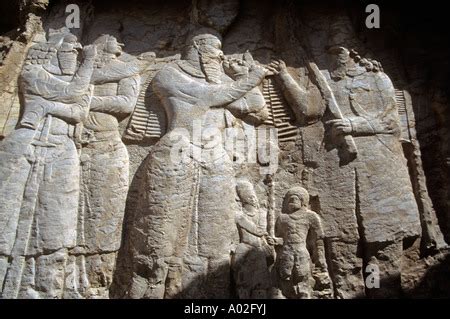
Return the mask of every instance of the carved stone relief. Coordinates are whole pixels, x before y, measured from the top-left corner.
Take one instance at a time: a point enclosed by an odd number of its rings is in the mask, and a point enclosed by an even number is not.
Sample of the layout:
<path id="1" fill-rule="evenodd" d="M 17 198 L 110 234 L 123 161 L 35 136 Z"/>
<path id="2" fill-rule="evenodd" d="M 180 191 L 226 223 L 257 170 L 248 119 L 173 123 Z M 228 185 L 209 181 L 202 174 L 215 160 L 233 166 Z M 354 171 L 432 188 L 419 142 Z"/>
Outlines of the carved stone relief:
<path id="1" fill-rule="evenodd" d="M 3 261 L 0 272 L 2 276 L 2 298 L 61 298 L 64 294 L 65 271 L 68 260 L 68 250 L 76 246 L 76 231 L 79 189 L 79 159 L 74 140 L 77 131 L 75 126 L 87 116 L 91 97 L 90 79 L 93 71 L 96 52 L 95 46 L 88 46 L 83 49 L 84 60 L 77 68 L 77 49 L 82 48 L 75 36 L 68 33 L 55 32 L 50 34 L 47 42 L 36 44 L 30 48 L 19 81 L 24 107 L 23 115 L 17 129 L 2 142 L 1 183 L 2 202 L 1 209 L 1 253 Z"/>
<path id="2" fill-rule="evenodd" d="M 17 82 L 20 116 L 16 128 L 0 142 L 0 298 L 328 298 L 397 297 L 404 295 L 425 277 L 426 267 L 447 257 L 448 248 L 441 229 L 445 229 L 429 192 L 416 125 L 414 100 L 401 83 L 398 73 L 385 70 L 358 37 L 346 12 L 304 4 L 306 11 L 289 1 L 286 6 L 265 2 L 231 0 L 139 5 L 115 2 L 109 7 L 82 4 L 81 28 L 70 30 L 64 27 L 63 3 L 56 3 L 35 29 Z M 378 272 L 380 288 L 370 289 L 368 268 Z"/>

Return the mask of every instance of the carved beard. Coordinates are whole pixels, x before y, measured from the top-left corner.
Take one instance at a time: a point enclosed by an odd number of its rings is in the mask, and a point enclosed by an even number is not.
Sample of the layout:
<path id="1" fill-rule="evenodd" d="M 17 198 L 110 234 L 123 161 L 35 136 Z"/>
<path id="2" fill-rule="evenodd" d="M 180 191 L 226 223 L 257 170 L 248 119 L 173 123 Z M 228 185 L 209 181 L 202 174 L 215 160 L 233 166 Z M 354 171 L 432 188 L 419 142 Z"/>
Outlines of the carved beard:
<path id="1" fill-rule="evenodd" d="M 247 216 L 252 217 L 256 216 L 256 213 L 257 215 L 259 209 L 259 205 L 256 203 L 243 203 L 245 212 Z"/>
<path id="2" fill-rule="evenodd" d="M 332 79 L 336 80 L 340 80 L 344 78 L 345 78 L 347 72 L 347 68 L 346 64 L 344 64 L 338 63 L 334 69 L 331 73 L 331 75 Z"/>
<path id="3" fill-rule="evenodd" d="M 77 54 L 72 51 L 59 51 L 57 55 L 58 55 L 58 59 L 60 68 L 63 74 L 68 75 L 73 75 L 75 72 L 77 64 Z"/>
<path id="4" fill-rule="evenodd" d="M 338 54 L 333 56 L 332 66 L 332 70 L 330 73 L 333 80 L 341 80 L 345 78 L 349 69 L 350 60 L 349 56 L 344 53 L 343 53 Z"/>
<path id="5" fill-rule="evenodd" d="M 206 79 L 209 83 L 220 84 L 221 82 L 220 78 L 221 78 L 222 73 L 221 60 L 219 56 L 211 53 L 209 52 L 199 52 L 200 60 L 203 72 L 205 73 Z"/>

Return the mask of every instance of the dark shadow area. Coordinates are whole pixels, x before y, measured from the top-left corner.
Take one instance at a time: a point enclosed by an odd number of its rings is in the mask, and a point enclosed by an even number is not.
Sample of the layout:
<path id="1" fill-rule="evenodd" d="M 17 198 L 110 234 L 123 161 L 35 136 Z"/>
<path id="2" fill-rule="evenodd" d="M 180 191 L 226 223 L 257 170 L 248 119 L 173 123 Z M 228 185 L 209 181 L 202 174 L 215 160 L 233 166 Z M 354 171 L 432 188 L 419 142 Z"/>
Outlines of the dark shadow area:
<path id="1" fill-rule="evenodd" d="M 301 297 L 287 298 L 282 293 L 293 293 L 292 287 L 278 278 L 278 266 L 279 260 L 267 259 L 268 269 L 259 269 L 254 257 L 261 253 L 256 249 L 249 251 L 237 261 L 231 257 L 232 263 L 219 266 L 215 271 L 205 274 L 191 275 L 189 284 L 182 286 L 177 286 L 178 291 L 171 291 L 171 299 L 239 299 L 239 293 L 244 294 L 246 299 L 302 299 Z M 450 254 L 448 250 L 439 252 L 424 259 L 416 260 L 418 270 L 414 273 L 410 268 L 407 278 L 403 278 L 399 275 L 379 275 L 379 285 L 372 288 L 367 288 L 365 293 L 353 295 L 352 299 L 379 299 L 450 298 Z M 311 285 L 312 299 L 330 299 L 324 295 L 322 289 L 325 289 L 313 272 L 313 278 L 315 283 Z M 112 284 L 113 298 L 123 298 L 125 290 Z M 227 289 L 222 289 L 222 285 L 216 286 L 218 278 L 223 278 L 227 274 L 230 281 L 226 285 Z M 250 269 L 238 268 L 243 265 L 253 267 Z M 365 273 L 364 279 L 366 283 L 370 280 Z M 330 276 L 334 276 L 328 264 Z M 170 278 L 166 278 L 166 285 L 170 283 Z M 127 279 L 121 274 L 121 280 Z M 260 276 L 266 272 L 268 276 Z M 249 263 L 246 259 L 254 262 Z M 189 265 L 184 266 L 189 269 Z M 123 294 L 118 294 L 119 290 Z"/>
<path id="2" fill-rule="evenodd" d="M 405 298 L 441 298 L 448 299 L 450 296 L 450 254 L 448 249 L 446 253 L 439 253 L 436 257 L 439 262 L 429 267 L 421 280 L 416 284 L 414 288 L 406 289 L 403 293 Z"/>
<path id="3" fill-rule="evenodd" d="M 3 35 L 15 28 L 19 26 L 20 22 L 19 15 L 19 1 L 3 1 L 0 5 L 0 9 L 2 13 L 2 18 L 0 21 L 0 34 Z"/>

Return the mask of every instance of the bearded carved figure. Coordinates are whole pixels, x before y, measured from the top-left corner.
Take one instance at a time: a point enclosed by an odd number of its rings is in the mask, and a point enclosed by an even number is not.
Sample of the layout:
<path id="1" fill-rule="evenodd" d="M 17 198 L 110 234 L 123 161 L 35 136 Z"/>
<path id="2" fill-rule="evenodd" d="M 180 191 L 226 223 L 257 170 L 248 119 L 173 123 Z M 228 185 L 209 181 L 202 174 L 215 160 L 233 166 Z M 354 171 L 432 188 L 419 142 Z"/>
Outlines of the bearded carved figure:
<path id="1" fill-rule="evenodd" d="M 435 13 L 421 8 L 412 30 L 400 26 L 415 16 L 396 5 L 370 6 L 325 4 L 312 1 L 189 0 L 185 1 L 111 1 L 9 0 L 0 5 L 6 18 L 0 22 L 0 299 L 207 299 L 211 298 L 274 299 L 444 298 L 450 296 L 450 281 L 443 280 L 450 264 L 449 165 L 450 118 L 448 89 L 449 76 L 442 64 L 450 55 L 441 44 L 444 34 Z M 217 313 L 220 308 L 190 304 L 183 313 Z M 432 35 L 425 31 L 435 24 Z M 424 50 L 430 43 L 434 50 Z"/>
<path id="2" fill-rule="evenodd" d="M 84 61 L 77 67 L 78 50 L 81 46 L 74 35 L 63 33 L 50 34 L 48 42 L 36 44 L 30 48 L 19 82 L 23 103 L 23 115 L 18 128 L 1 143 L 0 148 L 1 161 L 0 168 L 1 183 L 0 188 L 0 284 L 3 298 L 63 298 L 68 258 L 68 250 L 76 246 L 79 185 L 79 157 L 74 143 L 75 125 L 83 121 L 87 114 L 91 96 L 90 83 L 96 52 L 95 47 L 89 46 L 84 48 Z"/>
<path id="3" fill-rule="evenodd" d="M 355 52 L 339 46 L 333 46 L 327 51 L 331 67 L 330 72 L 322 72 L 313 64 L 309 65 L 311 76 L 321 92 L 325 103 L 319 106 L 305 103 L 307 92 L 294 81 L 283 62 L 277 62 L 272 64 L 291 104 L 300 110 L 299 114 L 312 119 L 309 124 L 324 119 L 326 132 L 324 140 L 328 145 L 328 152 L 324 155 L 325 163 L 313 172 L 322 201 L 322 212 L 325 223 L 330 226 L 330 237 L 334 237 L 331 243 L 331 253 L 340 256 L 344 253 L 340 246 L 343 240 L 352 252 L 347 258 L 356 258 L 358 241 L 363 241 L 364 248 L 363 265 L 375 264 L 386 273 L 392 274 L 382 289 L 378 289 L 373 293 L 390 296 L 397 296 L 400 290 L 400 259 L 402 255 L 403 240 L 418 238 L 421 234 L 421 227 L 418 210 L 400 140 L 400 123 L 395 98 L 395 91 L 390 78 L 382 71 L 378 62 L 362 58 Z M 339 297 L 345 297 L 349 284 L 353 285 L 352 290 L 364 289 L 362 275 L 356 275 L 349 270 L 338 275 L 335 280 Z M 343 210 L 349 227 L 335 224 Z M 336 258 L 332 266 L 338 269 L 346 269 L 344 265 L 339 263 L 342 258 Z M 340 159 L 337 163 L 333 148 L 338 149 Z M 342 202 L 332 202 L 334 193 L 340 198 Z M 340 207 L 352 203 L 352 206 Z"/>
<path id="4" fill-rule="evenodd" d="M 273 247 L 274 238 L 268 238 L 269 234 L 267 230 L 267 214 L 260 206 L 259 201 L 252 184 L 247 180 L 241 180 L 237 182 L 237 193 L 242 206 L 242 210 L 236 213 L 236 222 L 239 232 L 240 242 L 236 247 L 233 257 L 233 270 L 236 286 L 237 294 L 240 299 L 258 298 L 262 299 L 271 297 L 271 292 L 272 284 L 269 269 L 274 260 L 275 251 Z"/>
<path id="5" fill-rule="evenodd" d="M 199 30 L 196 34 L 189 36 L 187 47 L 180 61 L 168 65 L 158 72 L 152 81 L 152 87 L 165 109 L 168 121 L 168 131 L 156 144 L 144 162 L 146 170 L 144 182 L 142 186 L 141 202 L 130 232 L 130 247 L 132 255 L 133 273 L 127 293 L 130 298 L 167 298 L 180 296 L 182 289 L 184 296 L 224 297 L 230 296 L 230 250 L 236 233 L 235 218 L 235 183 L 232 162 L 224 147 L 223 142 L 217 139 L 233 117 L 231 111 L 244 114 L 262 109 L 265 105 L 263 97 L 250 103 L 242 98 L 260 84 L 266 73 L 262 67 L 252 64 L 247 73 L 237 80 L 233 80 L 225 74 L 222 68 L 223 56 L 220 37 L 211 31 Z"/>
<path id="6" fill-rule="evenodd" d="M 129 160 L 127 150 L 121 139 L 119 131 L 119 122 L 129 115 L 133 110 L 139 93 L 140 79 L 139 73 L 143 66 L 138 59 L 130 56 L 122 52 L 121 45 L 114 36 L 102 35 L 94 43 L 98 51 L 91 82 L 94 86 L 89 112 L 83 123 L 83 127 L 81 155 L 81 185 L 80 208 L 78 218 L 78 226 L 77 247 L 72 251 L 74 266 L 73 298 L 108 298 L 118 250 L 121 242 L 122 226 L 128 189 L 129 177 Z"/>

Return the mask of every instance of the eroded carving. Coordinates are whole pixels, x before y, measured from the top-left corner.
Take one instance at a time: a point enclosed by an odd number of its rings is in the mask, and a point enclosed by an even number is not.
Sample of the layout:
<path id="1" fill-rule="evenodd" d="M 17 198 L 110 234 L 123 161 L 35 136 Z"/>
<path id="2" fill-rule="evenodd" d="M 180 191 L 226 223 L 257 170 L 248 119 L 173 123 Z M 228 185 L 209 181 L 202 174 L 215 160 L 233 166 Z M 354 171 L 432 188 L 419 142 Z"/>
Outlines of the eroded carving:
<path id="1" fill-rule="evenodd" d="M 92 45 L 84 48 L 84 60 L 77 69 L 77 50 L 81 48 L 75 36 L 64 32 L 50 34 L 48 42 L 35 44 L 29 51 L 19 82 L 23 101 L 23 115 L 18 128 L 1 143 L 1 156 L 0 255 L 9 260 L 1 265 L 0 274 L 4 277 L 2 298 L 62 298 L 64 291 L 65 271 L 69 249 L 75 247 L 79 188 L 79 160 L 74 141 L 75 126 L 86 117 L 91 97 L 90 84 L 96 50 Z"/>
<path id="2" fill-rule="evenodd" d="M 435 78 L 437 66 L 429 57 L 416 65 L 406 49 L 380 46 L 366 30 L 354 28 L 359 20 L 335 6 L 327 8 L 310 3 L 238 1 L 149 2 L 138 5 L 118 1 L 108 6 L 81 3 L 80 27 L 71 32 L 98 49 L 86 46 L 84 62 L 76 56 L 81 45 L 65 29 L 52 30 L 65 24 L 65 3 L 55 0 L 54 4 L 24 18 L 24 29 L 5 34 L 8 44 L 0 71 L 2 137 L 8 134 L 21 117 L 16 130 L 0 143 L 0 285 L 3 298 L 224 298 L 341 298 L 421 296 L 449 284 L 429 285 L 444 266 L 449 251 L 439 227 L 448 235 L 446 212 L 448 187 L 444 182 L 448 166 L 446 97 L 442 95 L 442 80 L 424 82 L 425 75 Z M 380 275 L 380 289 L 371 287 Z M 123 53 L 116 38 L 127 44 Z M 25 58 L 31 41 L 35 44 Z M 21 79 L 16 80 L 24 62 Z"/>
<path id="3" fill-rule="evenodd" d="M 332 288 L 325 257 L 324 234 L 321 219 L 318 214 L 308 209 L 309 201 L 309 193 L 303 188 L 299 186 L 290 189 L 286 194 L 283 201 L 283 212 L 278 218 L 276 224 L 276 235 L 283 239 L 277 243 L 282 244 L 282 248 L 277 256 L 277 263 L 276 267 L 279 280 L 279 285 L 284 296 L 288 298 L 312 298 L 314 289 L 320 290 L 319 297 L 332 297 Z"/>
<path id="4" fill-rule="evenodd" d="M 221 134 L 231 116 L 230 109 L 244 114 L 264 107 L 264 100 L 259 100 L 257 105 L 248 104 L 244 96 L 262 82 L 266 71 L 255 64 L 251 65 L 247 74 L 234 81 L 224 74 L 221 66 L 223 56 L 219 36 L 201 29 L 187 41 L 188 46 L 180 61 L 167 66 L 157 73 L 152 82 L 153 88 L 164 106 L 168 119 L 168 131 L 155 146 L 145 161 L 147 179 L 143 185 L 142 202 L 130 236 L 133 255 L 134 273 L 130 281 L 129 296 L 133 298 L 140 297 L 174 297 L 180 294 L 183 286 L 187 295 L 189 290 L 195 291 L 196 296 L 221 297 L 229 296 L 230 247 L 235 229 L 234 216 L 236 211 L 234 190 L 235 186 L 232 163 L 221 142 L 214 138 L 214 134 Z"/>
<path id="5" fill-rule="evenodd" d="M 269 272 L 269 268 L 273 262 L 275 253 L 273 246 L 269 245 L 266 238 L 270 235 L 267 230 L 267 213 L 260 207 L 258 198 L 252 184 L 246 180 L 241 180 L 237 182 L 237 193 L 242 206 L 242 211 L 236 212 L 236 222 L 239 232 L 240 242 L 236 247 L 233 258 L 233 269 L 236 287 L 237 295 L 240 299 L 259 298 L 267 298 L 271 296 L 272 280 Z"/>
<path id="6" fill-rule="evenodd" d="M 94 71 L 90 82 L 95 85 L 90 105 L 89 114 L 83 122 L 82 145 L 80 158 L 81 164 L 81 183 L 80 206 L 78 217 L 77 240 L 77 246 L 71 253 L 76 271 L 73 287 L 73 298 L 79 297 L 96 298 L 108 298 L 109 288 L 111 284 L 118 250 L 121 243 L 122 228 L 129 181 L 129 160 L 127 150 L 121 139 L 118 126 L 120 121 L 129 115 L 133 110 L 139 93 L 141 64 L 137 59 L 122 52 L 122 44 L 118 43 L 115 37 L 108 35 L 101 35 L 94 43 L 98 51 Z"/>

